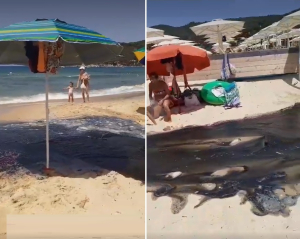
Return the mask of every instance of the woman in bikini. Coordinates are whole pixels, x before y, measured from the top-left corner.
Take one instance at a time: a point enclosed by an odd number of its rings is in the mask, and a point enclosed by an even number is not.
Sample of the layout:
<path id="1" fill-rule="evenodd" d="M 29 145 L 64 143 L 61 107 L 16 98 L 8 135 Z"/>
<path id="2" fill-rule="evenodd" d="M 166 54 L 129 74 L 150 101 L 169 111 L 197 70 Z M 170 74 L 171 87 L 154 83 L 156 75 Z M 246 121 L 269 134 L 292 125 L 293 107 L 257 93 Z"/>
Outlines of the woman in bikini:
<path id="1" fill-rule="evenodd" d="M 154 116 L 152 117 L 155 119 L 159 117 L 162 110 L 163 108 L 166 114 L 165 121 L 170 122 L 171 122 L 171 112 L 170 108 L 174 105 L 170 98 L 170 91 L 167 84 L 162 80 L 161 81 L 156 73 L 153 73 L 149 75 L 151 81 L 149 85 L 149 91 L 150 107 L 147 108 L 147 114 L 149 113 Z M 153 114 L 150 113 L 150 110 L 153 110 Z"/>
<path id="2" fill-rule="evenodd" d="M 80 72 L 78 79 L 77 86 L 76 88 L 79 88 L 79 84 L 82 91 L 82 95 L 83 101 L 85 104 L 85 95 L 89 103 L 89 89 L 90 85 L 89 83 L 90 79 L 90 75 L 85 71 L 85 67 L 83 66 L 82 66 L 79 68 Z"/>

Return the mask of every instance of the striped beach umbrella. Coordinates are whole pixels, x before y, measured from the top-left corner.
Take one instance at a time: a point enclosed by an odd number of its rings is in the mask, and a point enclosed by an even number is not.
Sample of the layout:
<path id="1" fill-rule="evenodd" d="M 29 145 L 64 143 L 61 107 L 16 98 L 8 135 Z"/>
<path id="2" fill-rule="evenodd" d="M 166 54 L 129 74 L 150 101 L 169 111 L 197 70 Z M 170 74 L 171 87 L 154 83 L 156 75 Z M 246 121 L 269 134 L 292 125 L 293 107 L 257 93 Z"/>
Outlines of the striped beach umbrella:
<path id="1" fill-rule="evenodd" d="M 49 118 L 48 95 L 48 73 L 57 73 L 49 70 L 59 66 L 84 65 L 96 64 L 112 60 L 121 53 L 122 49 L 121 45 L 109 38 L 101 34 L 83 27 L 67 23 L 57 19 L 47 20 L 49 19 L 37 19 L 36 21 L 16 23 L 0 29 L 0 64 L 8 64 L 29 65 L 32 72 L 37 73 L 46 73 L 46 78 L 45 85 L 46 95 L 45 99 L 46 103 L 46 170 L 49 170 Z M 44 67 L 42 71 L 38 70 L 39 65 Z"/>
<path id="2" fill-rule="evenodd" d="M 145 65 L 145 47 L 144 47 L 134 52 L 134 53 L 138 61 L 143 65 Z"/>
<path id="3" fill-rule="evenodd" d="M 83 64 L 87 65 L 101 63 L 112 60 L 121 53 L 122 48 L 118 43 L 107 37 L 101 34 L 83 27 L 67 23 L 57 19 L 51 20 L 39 19 L 35 21 L 17 23 L 0 29 L 0 64 L 28 64 L 28 59 L 26 56 L 24 46 L 24 42 L 55 42 L 60 39 L 63 40 L 65 47 L 63 55 L 60 61 L 61 66 L 79 65 Z"/>

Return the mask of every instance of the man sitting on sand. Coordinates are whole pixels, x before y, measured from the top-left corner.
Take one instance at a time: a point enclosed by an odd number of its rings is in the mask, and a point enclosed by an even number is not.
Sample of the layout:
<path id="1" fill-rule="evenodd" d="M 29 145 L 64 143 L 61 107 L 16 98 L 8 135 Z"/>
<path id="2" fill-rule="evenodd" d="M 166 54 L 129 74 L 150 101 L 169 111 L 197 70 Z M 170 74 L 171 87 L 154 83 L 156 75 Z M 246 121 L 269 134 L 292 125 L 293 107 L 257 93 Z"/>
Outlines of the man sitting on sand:
<path id="1" fill-rule="evenodd" d="M 154 117 L 149 117 L 151 121 L 153 122 L 153 118 L 155 119 L 159 117 L 161 113 L 161 112 L 163 108 L 166 114 L 165 121 L 167 122 L 171 122 L 171 112 L 170 108 L 174 105 L 170 98 L 170 91 L 167 84 L 164 81 L 159 79 L 159 77 L 156 73 L 152 73 L 150 75 L 149 74 L 151 82 L 149 84 L 149 92 L 150 106 L 147 107 L 147 115 L 149 116 L 149 114 Z M 152 111 L 153 113 L 150 112 Z"/>

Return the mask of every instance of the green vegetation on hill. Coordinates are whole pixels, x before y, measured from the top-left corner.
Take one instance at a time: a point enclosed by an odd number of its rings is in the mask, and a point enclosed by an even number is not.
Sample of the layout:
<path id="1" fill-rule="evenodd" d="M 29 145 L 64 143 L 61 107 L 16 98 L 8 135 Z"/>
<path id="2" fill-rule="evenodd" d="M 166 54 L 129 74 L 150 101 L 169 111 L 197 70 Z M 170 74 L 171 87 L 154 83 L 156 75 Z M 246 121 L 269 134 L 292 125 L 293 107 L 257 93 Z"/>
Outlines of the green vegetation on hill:
<path id="1" fill-rule="evenodd" d="M 131 66 L 135 66 L 140 65 L 137 61 L 136 56 L 135 58 L 134 51 L 135 51 L 145 46 L 145 42 L 143 39 L 142 41 L 126 43 L 119 43 L 123 46 L 123 50 L 120 55 L 114 62 L 110 62 L 110 64 L 116 65 Z"/>
<path id="2" fill-rule="evenodd" d="M 231 18 L 225 20 L 241 21 L 245 21 L 244 29 L 240 37 L 249 37 L 253 35 L 262 29 L 280 20 L 285 16 L 293 13 L 300 10 L 300 8 L 288 13 L 281 15 L 271 15 L 265 16 L 251 17 Z M 190 28 L 197 25 L 205 23 L 206 22 L 191 22 L 183 26 L 177 27 L 166 25 L 162 25 L 150 26 L 153 28 L 164 30 L 165 34 L 168 35 L 176 36 L 183 40 L 190 40 L 198 43 L 204 47 L 206 47 L 209 45 L 204 44 L 204 40 L 205 40 L 203 36 L 196 36 Z"/>

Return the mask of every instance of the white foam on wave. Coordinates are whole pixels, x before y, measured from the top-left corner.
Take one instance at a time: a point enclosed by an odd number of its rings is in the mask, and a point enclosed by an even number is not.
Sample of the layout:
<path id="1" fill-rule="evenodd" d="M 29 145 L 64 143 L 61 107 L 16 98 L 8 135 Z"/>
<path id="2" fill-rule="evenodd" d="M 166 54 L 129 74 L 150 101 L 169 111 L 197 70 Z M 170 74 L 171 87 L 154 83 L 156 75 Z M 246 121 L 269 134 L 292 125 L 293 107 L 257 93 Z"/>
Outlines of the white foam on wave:
<path id="1" fill-rule="evenodd" d="M 91 90 L 90 93 L 90 97 L 114 95 L 126 93 L 137 92 L 141 92 L 145 90 L 145 84 L 140 84 L 142 85 L 127 86 L 123 86 L 114 88 L 99 90 Z M 15 97 L 0 97 L 0 105 L 3 104 L 26 103 L 35 102 L 45 101 L 45 95 L 44 93 L 40 93 L 38 94 L 29 96 Z M 67 99 L 68 96 L 66 91 L 66 93 L 49 93 L 49 100 L 54 100 Z M 81 92 L 76 90 L 74 93 L 74 98 L 81 98 Z"/>
<path id="2" fill-rule="evenodd" d="M 77 77 L 78 79 L 78 75 L 69 75 L 66 77 L 71 78 Z"/>

